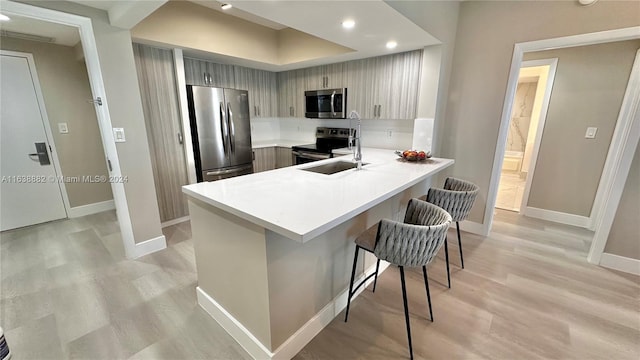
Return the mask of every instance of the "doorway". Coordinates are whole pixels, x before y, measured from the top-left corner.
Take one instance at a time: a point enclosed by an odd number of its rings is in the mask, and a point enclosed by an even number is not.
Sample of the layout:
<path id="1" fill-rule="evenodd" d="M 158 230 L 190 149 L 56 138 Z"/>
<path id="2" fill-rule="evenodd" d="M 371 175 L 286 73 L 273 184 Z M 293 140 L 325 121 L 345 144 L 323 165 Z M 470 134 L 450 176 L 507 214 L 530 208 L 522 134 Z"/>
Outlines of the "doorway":
<path id="1" fill-rule="evenodd" d="M 501 171 L 496 203 L 496 208 L 510 211 L 519 212 L 526 207 L 538 152 L 554 81 L 558 58 L 523 62 L 519 74 L 515 96 L 513 100 L 511 116 Z"/>
<path id="2" fill-rule="evenodd" d="M 68 217 L 62 195 L 67 193 L 59 180 L 60 172 L 56 155 L 49 146 L 52 137 L 32 55 L 24 53 L 1 51 L 0 70 L 2 74 L 0 85 L 0 101 L 1 105 L 0 124 L 0 161 L 2 180 L 0 191 L 0 231 L 8 230 L 60 219 Z"/>
<path id="3" fill-rule="evenodd" d="M 80 100 L 93 102 L 93 112 L 97 117 L 97 122 L 102 143 L 102 157 L 99 163 L 108 166 L 110 178 L 123 179 L 117 148 L 112 131 L 112 126 L 106 91 L 98 54 L 98 49 L 94 32 L 92 20 L 87 17 L 10 1 L 3 3 L 2 14 L 11 17 L 19 17 L 40 22 L 52 26 L 61 26 L 73 28 L 79 35 L 82 46 L 78 50 L 78 55 L 83 56 L 89 83 L 91 98 Z M 136 246 L 123 180 L 109 183 L 113 199 L 113 203 L 117 211 L 117 225 L 121 239 L 121 243 L 127 258 L 136 258 L 141 253 Z M 4 31 L 7 22 L 3 22 L 2 26 Z M 80 213 L 84 212 L 86 208 L 80 208 Z"/>
<path id="4" fill-rule="evenodd" d="M 50 221 L 93 214 L 115 208 L 107 167 L 104 161 L 104 152 L 95 105 L 91 101 L 92 95 L 79 32 L 75 27 L 49 23 L 13 14 L 10 19 L 2 24 L 2 117 L 2 156 L 1 171 L 3 179 L 0 224 L 2 231 L 38 224 Z"/>

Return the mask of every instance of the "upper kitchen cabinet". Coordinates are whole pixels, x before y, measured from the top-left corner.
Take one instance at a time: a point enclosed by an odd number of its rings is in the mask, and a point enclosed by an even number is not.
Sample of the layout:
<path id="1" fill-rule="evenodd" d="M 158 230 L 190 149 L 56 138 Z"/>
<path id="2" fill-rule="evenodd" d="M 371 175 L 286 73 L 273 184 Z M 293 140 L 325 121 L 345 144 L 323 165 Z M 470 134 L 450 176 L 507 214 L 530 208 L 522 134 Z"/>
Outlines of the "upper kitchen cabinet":
<path id="1" fill-rule="evenodd" d="M 187 85 L 207 86 L 209 81 L 207 74 L 207 65 L 205 61 L 198 60 L 189 58 L 184 58 L 185 81 Z"/>
<path id="2" fill-rule="evenodd" d="M 374 98 L 373 94 L 375 81 L 375 70 L 376 58 L 370 58 L 366 59 L 358 60 L 347 62 L 345 65 L 347 75 L 346 86 L 348 88 L 347 103 L 348 112 L 355 110 L 359 113 L 361 117 L 367 119 L 374 118 L 374 109 L 378 109 L 374 105 Z"/>
<path id="3" fill-rule="evenodd" d="M 422 55 L 422 50 L 354 61 L 347 63 L 348 108 L 357 110 L 363 118 L 398 119 L 414 119 L 416 112 Z"/>
<path id="4" fill-rule="evenodd" d="M 249 98 L 250 112 L 252 117 L 276 117 L 278 114 L 278 100 L 276 74 L 272 72 L 238 66 L 234 67 L 236 88 L 249 91 Z"/>
<path id="5" fill-rule="evenodd" d="M 280 117 L 304 117 L 304 92 L 306 88 L 306 78 L 305 69 L 298 69 L 300 70 L 295 70 L 277 73 L 278 105 L 279 110 L 278 112 Z"/>
<path id="6" fill-rule="evenodd" d="M 324 65 L 305 69 L 305 79 L 306 81 L 305 90 L 312 90 L 338 88 L 344 87 L 346 83 L 346 77 L 345 63 L 335 63 L 337 64 Z"/>
<path id="7" fill-rule="evenodd" d="M 235 88 L 235 82 L 234 65 L 219 64 L 190 58 L 184 58 L 185 78 L 187 85 L 211 86 L 214 87 Z"/>

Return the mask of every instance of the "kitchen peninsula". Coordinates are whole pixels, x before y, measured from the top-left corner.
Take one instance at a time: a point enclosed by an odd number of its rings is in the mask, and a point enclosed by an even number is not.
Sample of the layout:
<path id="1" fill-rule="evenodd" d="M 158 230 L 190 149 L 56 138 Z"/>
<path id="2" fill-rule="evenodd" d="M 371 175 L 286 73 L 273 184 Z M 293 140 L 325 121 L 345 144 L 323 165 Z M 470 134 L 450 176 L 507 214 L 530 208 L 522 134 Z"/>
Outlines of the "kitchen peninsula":
<path id="1" fill-rule="evenodd" d="M 359 171 L 352 169 L 328 175 L 303 170 L 326 163 L 351 160 L 351 155 L 214 182 L 194 184 L 182 187 L 188 199 L 198 276 L 198 303 L 214 318 L 255 358 L 291 358 L 346 306 L 346 295 L 353 258 L 353 239 L 382 218 L 402 220 L 408 199 L 426 194 L 431 176 L 453 164 L 452 159 L 433 159 L 417 163 L 403 162 L 391 150 L 363 149 L 363 160 L 366 165 Z M 357 272 L 361 274 L 375 264 L 375 259 L 367 257 Z"/>

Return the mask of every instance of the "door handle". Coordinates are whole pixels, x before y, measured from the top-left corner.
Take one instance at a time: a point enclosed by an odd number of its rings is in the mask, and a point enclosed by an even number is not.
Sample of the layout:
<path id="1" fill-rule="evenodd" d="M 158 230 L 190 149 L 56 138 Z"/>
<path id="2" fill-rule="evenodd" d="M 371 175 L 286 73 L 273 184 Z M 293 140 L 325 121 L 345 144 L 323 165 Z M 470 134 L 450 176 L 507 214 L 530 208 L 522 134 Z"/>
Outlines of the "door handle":
<path id="1" fill-rule="evenodd" d="M 43 166 L 46 165 L 50 165 L 50 159 L 47 150 L 46 146 L 47 147 L 46 143 L 42 142 L 38 142 L 40 143 L 35 143 L 36 151 L 38 152 L 28 154 L 28 155 L 31 160 L 39 162 L 39 164 Z M 35 160 L 34 157 L 38 157 Z"/>
<path id="2" fill-rule="evenodd" d="M 219 104 L 220 108 L 219 109 L 221 121 L 220 120 L 221 132 L 221 138 L 225 155 L 227 154 L 227 150 L 226 143 L 228 137 L 227 128 L 226 111 L 224 111 L 224 104 L 225 103 L 221 102 Z"/>
<path id="3" fill-rule="evenodd" d="M 227 103 L 227 108 L 228 116 L 227 120 L 229 124 L 230 132 L 230 142 L 231 152 L 235 152 L 235 131 L 233 119 L 233 113 L 231 109 L 231 104 L 229 103 L 231 102 Z"/>
<path id="4" fill-rule="evenodd" d="M 331 108 L 331 114 L 335 116 L 334 99 L 335 99 L 336 91 L 333 91 L 331 97 L 330 96 Z"/>

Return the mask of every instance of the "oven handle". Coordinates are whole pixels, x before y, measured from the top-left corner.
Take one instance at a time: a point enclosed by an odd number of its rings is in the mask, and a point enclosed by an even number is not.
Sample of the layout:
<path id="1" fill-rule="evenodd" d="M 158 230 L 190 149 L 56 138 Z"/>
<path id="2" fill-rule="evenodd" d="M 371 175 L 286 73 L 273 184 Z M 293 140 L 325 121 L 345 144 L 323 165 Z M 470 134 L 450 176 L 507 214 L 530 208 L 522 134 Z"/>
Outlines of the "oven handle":
<path id="1" fill-rule="evenodd" d="M 319 160 L 323 160 L 328 159 L 332 156 L 329 154 L 316 154 L 303 152 L 297 151 L 293 151 L 292 154 L 297 157 L 312 159 Z"/>

